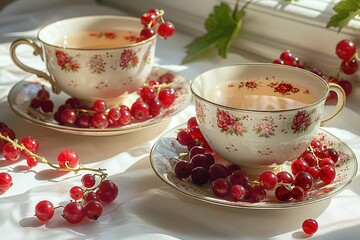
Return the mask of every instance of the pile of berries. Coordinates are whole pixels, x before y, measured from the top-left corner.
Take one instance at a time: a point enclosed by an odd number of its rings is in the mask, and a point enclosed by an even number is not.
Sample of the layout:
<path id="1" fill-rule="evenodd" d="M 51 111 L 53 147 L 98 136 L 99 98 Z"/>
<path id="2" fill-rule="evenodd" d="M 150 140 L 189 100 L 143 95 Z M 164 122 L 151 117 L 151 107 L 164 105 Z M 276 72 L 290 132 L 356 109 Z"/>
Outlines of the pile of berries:
<path id="1" fill-rule="evenodd" d="M 174 166 L 174 171 L 177 176 L 182 179 L 190 179 L 194 184 L 201 185 L 211 183 L 213 194 L 219 197 L 223 197 L 230 198 L 235 201 L 259 202 L 265 199 L 269 191 L 275 190 L 275 196 L 280 202 L 295 201 L 301 200 L 308 192 L 312 190 L 315 184 L 321 181 L 325 184 L 329 184 L 335 179 L 336 175 L 335 165 L 338 160 L 339 156 L 338 152 L 333 148 L 323 147 L 320 141 L 314 139 L 306 151 L 298 158 L 291 163 L 291 172 L 285 171 L 280 171 L 276 173 L 269 171 L 262 172 L 257 179 L 250 179 L 247 173 L 241 170 L 239 166 L 230 163 L 225 165 L 215 160 L 215 154 L 212 152 L 201 133 L 197 125 L 196 118 L 193 117 L 188 120 L 186 129 L 180 129 L 177 135 L 177 141 L 181 144 L 187 146 L 188 151 L 187 158 L 178 161 Z"/>
<path id="2" fill-rule="evenodd" d="M 304 153 L 292 162 L 290 172 L 283 170 L 276 173 L 269 171 L 262 172 L 256 179 L 249 179 L 251 177 L 236 164 L 228 163 L 225 165 L 218 160 L 215 154 L 209 146 L 199 128 L 195 116 L 188 119 L 186 128 L 179 129 L 176 140 L 182 145 L 186 146 L 187 150 L 185 155 L 180 155 L 180 159 L 174 164 L 174 172 L 178 178 L 191 181 L 197 185 L 204 185 L 210 183 L 212 191 L 215 196 L 234 201 L 244 201 L 253 203 L 262 201 L 266 198 L 268 194 L 272 194 L 279 202 L 300 201 L 320 182 L 323 184 L 328 184 L 334 181 L 336 174 L 335 165 L 339 158 L 339 154 L 335 149 L 324 146 L 317 139 L 313 139 L 310 145 Z M 318 229 L 318 222 L 314 219 L 306 219 L 302 225 L 303 232 L 310 235 L 315 233 Z"/>
<path id="3" fill-rule="evenodd" d="M 341 86 L 345 92 L 346 96 L 349 96 L 352 91 L 352 86 L 351 82 L 347 80 L 342 78 L 342 74 L 348 75 L 352 75 L 356 73 L 358 69 L 358 62 L 357 49 L 355 44 L 353 41 L 344 39 L 346 40 L 342 40 L 336 45 L 335 50 L 336 55 L 341 59 L 340 67 L 336 74 L 327 76 L 318 68 L 313 68 L 305 66 L 303 62 L 301 62 L 299 58 L 290 51 L 285 51 L 280 54 L 279 59 L 276 59 L 272 62 L 275 64 L 281 64 L 306 69 L 316 74 L 324 79 L 328 82 L 335 83 Z M 332 104 L 336 103 L 337 99 L 336 93 L 331 91 L 327 99 L 326 104 Z"/>
<path id="4" fill-rule="evenodd" d="M 65 103 L 59 106 L 54 114 L 54 119 L 61 125 L 83 128 L 97 128 L 102 129 L 110 127 L 124 126 L 136 122 L 142 122 L 159 115 L 163 109 L 170 107 L 175 102 L 177 95 L 175 88 L 170 86 L 175 76 L 171 73 L 165 73 L 164 75 L 160 76 L 155 80 L 150 80 L 147 85 L 140 88 L 137 93 L 139 96 L 137 100 L 129 107 L 125 105 L 122 105 L 118 107 L 108 108 L 106 102 L 101 99 L 95 100 L 92 105 L 92 106 L 81 104 L 77 98 L 70 98 L 65 101 Z M 31 100 L 31 108 L 39 109 L 32 103 L 37 101 L 39 95 L 44 95 L 48 96 L 46 101 L 52 103 L 49 92 L 43 88 L 37 93 L 37 96 Z M 41 108 L 38 110 L 42 113 L 46 112 Z"/>
<path id="5" fill-rule="evenodd" d="M 157 33 L 160 37 L 165 38 L 165 39 L 170 37 L 173 36 L 175 29 L 174 25 L 170 22 L 168 21 L 164 21 L 164 12 L 163 10 L 155 9 L 150 9 L 148 12 L 144 13 L 141 17 L 141 23 L 142 23 L 144 27 L 140 33 L 140 38 L 141 40 L 145 40 L 152 37 L 153 36 Z"/>
<path id="6" fill-rule="evenodd" d="M 64 171 L 77 173 L 81 171 L 94 172 L 83 175 L 81 180 L 82 186 L 75 186 L 70 189 L 69 194 L 72 200 L 64 206 L 55 207 L 50 201 L 46 200 L 40 201 L 35 208 L 35 215 L 40 221 L 49 221 L 53 216 L 56 208 L 63 207 L 62 215 L 67 222 L 72 223 L 79 223 L 86 217 L 93 220 L 97 220 L 101 216 L 104 204 L 114 201 L 118 194 L 118 186 L 111 180 L 107 179 L 107 174 L 104 169 L 97 169 L 87 168 L 79 164 L 79 155 L 73 150 L 67 149 L 60 152 L 57 159 L 57 166 L 37 154 L 39 147 L 39 143 L 35 138 L 30 136 L 22 138 L 20 141 L 17 140 L 14 132 L 4 123 L 0 121 L 0 150 L 6 161 L 12 162 L 16 162 L 22 159 L 26 159 L 27 166 L 31 168 L 35 167 L 39 160 L 52 168 L 59 171 Z M 5 192 L 13 185 L 13 180 L 10 174 L 6 172 L 0 172 L 0 194 Z"/>

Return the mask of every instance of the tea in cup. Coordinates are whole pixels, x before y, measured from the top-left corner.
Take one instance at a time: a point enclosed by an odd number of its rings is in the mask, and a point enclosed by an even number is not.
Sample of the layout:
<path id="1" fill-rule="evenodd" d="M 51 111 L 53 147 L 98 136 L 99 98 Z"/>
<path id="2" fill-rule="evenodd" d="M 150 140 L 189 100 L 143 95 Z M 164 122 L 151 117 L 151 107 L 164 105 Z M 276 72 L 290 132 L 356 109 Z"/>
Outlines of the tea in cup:
<path id="1" fill-rule="evenodd" d="M 272 166 L 280 165 L 287 161 L 291 161 L 302 154 L 312 141 L 320 126 L 330 120 L 340 112 L 345 103 L 345 94 L 341 87 L 335 84 L 329 84 L 320 77 L 306 70 L 294 67 L 272 64 L 241 64 L 216 68 L 201 74 L 192 81 L 191 90 L 195 99 L 195 107 L 198 124 L 205 138 L 217 155 L 226 160 L 237 164 L 248 172 L 252 172 Z M 329 91 L 335 91 L 338 97 L 338 101 L 331 115 L 323 118 L 323 110 Z"/>
<path id="2" fill-rule="evenodd" d="M 126 94 L 134 92 L 142 85 L 153 68 L 156 40 L 156 35 L 139 42 L 139 35 L 143 26 L 138 18 L 104 15 L 106 16 L 90 16 L 67 19 L 58 21 L 45 26 L 40 29 L 37 36 L 41 46 L 29 39 L 19 39 L 13 42 L 10 49 L 10 55 L 14 63 L 22 69 L 47 80 L 51 83 L 53 92 L 58 93 L 62 91 L 85 102 L 92 102 L 97 99 L 102 99 L 111 105 L 119 103 Z M 34 55 L 39 55 L 45 63 L 47 71 L 43 71 L 27 66 L 17 58 L 16 51 L 17 47 L 24 44 L 29 45 L 34 49 Z"/>

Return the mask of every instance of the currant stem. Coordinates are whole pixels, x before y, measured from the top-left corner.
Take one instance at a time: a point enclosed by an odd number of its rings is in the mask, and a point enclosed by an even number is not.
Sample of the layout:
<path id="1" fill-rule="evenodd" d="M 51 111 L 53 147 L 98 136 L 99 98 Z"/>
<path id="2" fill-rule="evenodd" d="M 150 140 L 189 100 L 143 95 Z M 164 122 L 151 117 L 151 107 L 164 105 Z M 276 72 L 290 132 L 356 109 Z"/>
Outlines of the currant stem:
<path id="1" fill-rule="evenodd" d="M 98 173 L 101 175 L 101 181 L 106 178 L 107 174 L 107 173 L 103 172 L 106 170 L 99 168 L 97 169 L 85 167 L 84 166 L 80 164 L 77 168 L 72 168 L 66 165 L 66 168 L 62 168 L 53 164 L 47 160 L 47 159 L 32 152 L 26 148 L 23 144 L 19 144 L 16 139 L 14 140 L 7 136 L 3 136 L 0 132 L 0 139 L 1 139 L 10 143 L 14 146 L 21 150 L 26 152 L 30 157 L 33 157 L 48 165 L 58 171 L 65 171 L 77 173 L 80 171 L 90 171 Z"/>

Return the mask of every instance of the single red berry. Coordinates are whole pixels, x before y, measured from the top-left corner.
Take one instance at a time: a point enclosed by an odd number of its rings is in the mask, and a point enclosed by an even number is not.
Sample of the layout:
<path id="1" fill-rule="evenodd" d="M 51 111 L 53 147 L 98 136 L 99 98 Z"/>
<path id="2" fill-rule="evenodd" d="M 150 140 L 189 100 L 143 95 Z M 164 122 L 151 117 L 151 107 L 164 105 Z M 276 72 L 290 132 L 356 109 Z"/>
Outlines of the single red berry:
<path id="1" fill-rule="evenodd" d="M 356 50 L 356 46 L 354 42 L 353 41 L 344 39 L 339 42 L 338 43 L 336 46 L 336 53 L 339 58 L 345 61 L 347 61 L 355 54 Z"/>
<path id="2" fill-rule="evenodd" d="M 107 116 L 102 112 L 97 112 L 92 116 L 91 120 L 91 124 L 94 128 L 105 129 L 108 125 L 109 124 Z"/>
<path id="3" fill-rule="evenodd" d="M 141 100 L 138 100 L 133 103 L 131 107 L 131 114 L 136 120 L 143 121 L 147 119 L 148 119 L 149 115 L 149 105 L 145 102 Z"/>
<path id="4" fill-rule="evenodd" d="M 159 93 L 158 98 L 161 103 L 164 107 L 168 107 L 173 104 L 176 98 L 175 89 L 171 87 L 164 87 L 166 88 L 162 88 Z"/>
<path id="5" fill-rule="evenodd" d="M 158 33 L 160 37 L 164 38 L 168 38 L 172 36 L 173 36 L 175 30 L 175 26 L 170 22 L 163 22 L 165 23 L 161 23 L 158 28 Z"/>
<path id="6" fill-rule="evenodd" d="M 75 168 L 78 164 L 79 160 L 79 156 L 78 155 L 75 151 L 68 149 L 60 152 L 60 153 L 58 156 L 58 163 L 61 168 Z"/>
<path id="7" fill-rule="evenodd" d="M 99 99 L 95 101 L 94 102 L 92 108 L 95 111 L 99 113 L 104 113 L 107 107 L 107 106 L 106 102 L 100 99 Z"/>
<path id="8" fill-rule="evenodd" d="M 156 34 L 156 32 L 154 29 L 150 28 L 149 28 L 145 27 L 147 28 L 143 28 L 140 33 L 140 38 L 143 40 L 149 39 L 150 38 Z"/>
<path id="9" fill-rule="evenodd" d="M 38 202 L 37 205 L 35 207 L 35 215 L 39 220 L 43 221 L 47 221 L 51 219 L 53 217 L 54 213 L 54 208 L 53 204 L 49 201 L 45 200 Z"/>
<path id="10" fill-rule="evenodd" d="M 5 172 L 0 172 L 0 193 L 2 193 L 8 190 L 12 185 L 12 179 L 11 175 Z"/>
<path id="11" fill-rule="evenodd" d="M 148 105 L 149 103 L 149 114 L 151 117 L 155 117 L 159 115 L 161 112 L 161 106 L 162 108 L 161 102 L 157 99 L 155 98 L 154 100 L 149 102 Z"/>
<path id="12" fill-rule="evenodd" d="M 316 220 L 314 219 L 307 219 L 303 222 L 302 227 L 303 231 L 307 234 L 312 235 L 318 230 L 318 224 Z"/>
<path id="13" fill-rule="evenodd" d="M 115 200 L 118 195 L 118 188 L 116 184 L 111 180 L 104 180 L 99 187 L 97 194 L 98 196 L 100 201 L 105 202 L 111 202 Z"/>
<path id="14" fill-rule="evenodd" d="M 342 61 L 340 68 L 341 68 L 342 72 L 348 75 L 352 75 L 352 74 L 356 73 L 356 72 L 358 69 L 358 64 L 356 60 L 357 59 L 352 59 L 348 61 Z"/>
<path id="15" fill-rule="evenodd" d="M 42 101 L 41 100 L 40 107 L 41 111 L 43 111 L 45 113 L 49 113 L 53 111 L 54 105 L 53 101 L 49 99 L 47 99 Z"/>

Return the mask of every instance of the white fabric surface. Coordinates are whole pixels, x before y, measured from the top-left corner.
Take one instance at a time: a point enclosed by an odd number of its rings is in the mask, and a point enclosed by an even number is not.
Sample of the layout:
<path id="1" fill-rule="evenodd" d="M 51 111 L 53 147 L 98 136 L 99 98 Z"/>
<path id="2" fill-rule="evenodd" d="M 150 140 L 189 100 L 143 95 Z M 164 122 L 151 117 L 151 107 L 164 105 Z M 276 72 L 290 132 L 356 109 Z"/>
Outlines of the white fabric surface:
<path id="1" fill-rule="evenodd" d="M 45 199 L 58 203 L 63 203 L 69 200 L 68 190 L 75 184 L 80 182 L 80 175 L 69 174 L 63 175 L 50 170 L 45 164 L 40 164 L 35 168 L 28 171 L 23 160 L 12 165 L 0 159 L 0 171 L 9 171 L 13 178 L 14 184 L 10 190 L 0 196 L 0 239 L 131 239 L 300 239 L 305 238 L 300 229 L 303 220 L 312 217 L 318 220 L 319 230 L 312 239 L 356 239 L 360 237 L 360 182 L 358 176 L 347 189 L 330 199 L 307 206 L 293 209 L 271 210 L 249 210 L 229 208 L 204 203 L 185 196 L 163 183 L 151 169 L 148 158 L 150 149 L 158 137 L 165 132 L 186 121 L 189 117 L 194 115 L 193 104 L 169 120 L 147 129 L 125 135 L 106 137 L 89 137 L 69 135 L 35 126 L 16 116 L 9 108 L 6 101 L 7 94 L 13 85 L 28 75 L 11 62 L 8 52 L 11 40 L 24 35 L 34 37 L 38 27 L 44 23 L 58 19 L 72 16 L 98 14 L 117 14 L 117 10 L 98 6 L 92 1 L 74 1 L 51 0 L 43 1 L 20 0 L 4 9 L 0 16 L 0 119 L 16 131 L 18 138 L 31 135 L 40 141 L 40 154 L 49 159 L 55 159 L 60 151 L 70 147 L 78 151 L 82 163 L 90 167 L 106 168 L 111 178 L 119 186 L 119 196 L 115 202 L 106 206 L 102 217 L 96 222 L 85 221 L 81 224 L 71 225 L 62 220 L 58 209 L 55 218 L 45 224 L 40 224 L 34 216 L 34 207 L 38 201 Z M 184 55 L 183 47 L 192 39 L 178 32 L 173 39 L 158 41 L 156 56 L 158 65 L 181 72 L 190 80 L 201 72 L 218 65 L 257 60 L 231 54 L 227 61 L 221 61 L 216 58 L 203 59 L 188 65 L 179 65 Z M 338 137 L 351 148 L 360 160 L 360 115 L 346 109 L 325 128 Z M 25 48 L 20 54 L 26 60 L 40 68 L 45 66 Z"/>

